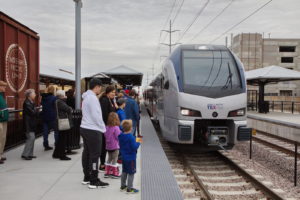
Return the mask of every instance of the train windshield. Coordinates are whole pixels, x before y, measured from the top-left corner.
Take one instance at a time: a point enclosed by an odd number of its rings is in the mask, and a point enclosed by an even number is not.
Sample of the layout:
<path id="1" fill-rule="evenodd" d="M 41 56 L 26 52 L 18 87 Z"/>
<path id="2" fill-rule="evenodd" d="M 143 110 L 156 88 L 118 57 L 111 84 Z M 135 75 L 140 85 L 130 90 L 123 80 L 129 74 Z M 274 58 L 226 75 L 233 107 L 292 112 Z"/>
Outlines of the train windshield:
<path id="1" fill-rule="evenodd" d="M 204 96 L 212 98 L 218 98 L 238 94 L 243 92 L 239 70 L 233 57 L 228 51 L 205 50 L 191 51 L 187 50 L 183 52 L 183 60 L 182 65 L 184 88 L 184 92 L 187 93 Z"/>

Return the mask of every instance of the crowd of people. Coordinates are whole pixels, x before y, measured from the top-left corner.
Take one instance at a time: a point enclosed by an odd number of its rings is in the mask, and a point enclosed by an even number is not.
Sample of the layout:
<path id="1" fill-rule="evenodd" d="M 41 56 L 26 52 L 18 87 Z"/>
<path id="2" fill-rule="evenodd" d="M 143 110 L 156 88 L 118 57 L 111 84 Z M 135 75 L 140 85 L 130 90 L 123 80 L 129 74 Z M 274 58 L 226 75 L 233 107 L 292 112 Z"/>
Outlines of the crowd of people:
<path id="1" fill-rule="evenodd" d="M 82 98 L 82 118 L 80 128 L 80 133 L 83 140 L 82 165 L 84 176 L 82 183 L 92 189 L 109 186 L 109 184 L 102 181 L 98 178 L 99 171 L 103 171 L 105 178 L 121 179 L 120 190 L 129 193 L 136 193 L 140 191 L 133 187 L 134 174 L 136 173 L 136 154 L 141 142 L 138 138 L 142 137 L 139 130 L 140 110 L 137 93 L 133 90 L 122 90 L 117 93 L 116 87 L 112 85 L 107 86 L 102 93 L 102 84 L 100 79 L 92 78 L 89 84 L 89 90 L 83 93 Z M 34 89 L 27 89 L 25 92 L 25 99 L 23 105 L 23 113 L 24 131 L 26 138 L 24 149 L 21 158 L 25 160 L 31 160 L 36 158 L 34 151 L 35 135 L 37 131 L 38 118 L 42 119 L 43 146 L 45 151 L 53 150 L 52 159 L 59 159 L 65 161 L 72 160 L 67 156 L 76 153 L 68 149 L 70 140 L 69 134 L 74 125 L 72 118 L 72 112 L 75 108 L 74 90 L 70 90 L 66 93 L 62 90 L 56 91 L 55 86 L 49 86 L 46 91 L 42 96 L 40 104 L 42 109 L 36 105 L 36 93 Z M 8 119 L 9 114 L 4 97 L 0 95 L 0 164 L 4 164 L 6 159 L 3 155 L 5 145 Z M 54 149 L 49 143 L 48 137 L 51 130 L 54 132 Z M 0 93 L 4 93 L 7 85 L 5 81 L 0 81 Z M 122 163 L 122 172 L 118 169 Z"/>
<path id="2" fill-rule="evenodd" d="M 136 100 L 136 93 L 132 89 L 128 96 L 123 90 L 117 95 L 115 86 L 107 86 L 104 93 L 101 95 L 102 87 L 101 80 L 96 78 L 91 80 L 89 90 L 82 95 L 82 119 L 80 131 L 83 141 L 84 147 L 82 155 L 82 162 L 84 177 L 82 184 L 87 185 L 91 189 L 99 187 L 107 187 L 109 184 L 100 180 L 98 176 L 99 170 L 104 171 L 104 178 L 121 178 L 121 191 L 126 191 L 129 193 L 136 193 L 140 191 L 133 187 L 134 174 L 136 173 L 136 156 L 140 143 L 136 141 L 135 133 L 137 128 L 137 121 L 139 121 L 139 106 Z M 120 174 L 118 165 L 117 164 L 118 158 L 122 163 L 122 173 Z M 106 155 L 108 155 L 108 159 L 106 159 Z"/>

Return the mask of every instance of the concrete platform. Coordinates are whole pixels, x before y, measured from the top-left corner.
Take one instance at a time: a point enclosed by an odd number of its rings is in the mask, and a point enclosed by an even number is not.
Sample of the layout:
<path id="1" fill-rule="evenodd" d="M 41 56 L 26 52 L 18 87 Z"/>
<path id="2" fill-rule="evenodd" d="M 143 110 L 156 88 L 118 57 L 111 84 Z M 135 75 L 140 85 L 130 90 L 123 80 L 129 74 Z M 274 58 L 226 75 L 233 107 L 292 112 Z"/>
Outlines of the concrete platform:
<path id="1" fill-rule="evenodd" d="M 78 153 L 71 156 L 72 161 L 63 161 L 52 159 L 52 151 L 45 152 L 42 146 L 42 137 L 36 140 L 34 153 L 38 158 L 31 161 L 25 161 L 20 158 L 24 145 L 6 152 L 7 161 L 4 165 L 0 165 L 0 200 L 93 200 L 97 199 L 114 200 L 169 200 L 179 200 L 183 199 L 178 185 L 172 171 L 168 160 L 162 148 L 153 126 L 145 109 L 143 109 L 141 124 L 141 131 L 144 136 L 142 145 L 138 152 L 137 167 L 137 171 L 134 182 L 134 187 L 142 191 L 138 194 L 127 194 L 120 191 L 120 179 L 103 179 L 104 174 L 100 172 L 99 177 L 111 185 L 107 188 L 100 188 L 92 190 L 81 184 L 83 177 L 81 162 L 81 155 L 82 149 L 77 151 Z M 53 143 L 53 135 L 48 136 L 52 145 Z"/>
<path id="2" fill-rule="evenodd" d="M 248 126 L 256 129 L 260 131 L 266 132 L 272 134 L 292 140 L 300 142 L 300 115 L 298 114 L 292 114 L 276 112 L 271 112 L 266 114 L 250 111 L 252 112 L 248 112 L 247 120 L 248 124 Z"/>
<path id="3" fill-rule="evenodd" d="M 147 113 L 145 108 L 143 108 L 141 124 L 142 126 L 143 141 L 141 154 L 142 160 L 142 200 L 183 200 L 182 194 L 175 178 L 168 160 L 162 147 L 160 143 L 159 139 Z"/>
<path id="4" fill-rule="evenodd" d="M 105 188 L 100 188 L 92 190 L 81 184 L 83 177 L 81 162 L 81 150 L 78 150 L 78 154 L 70 156 L 73 160 L 69 161 L 52 160 L 52 151 L 45 152 L 42 147 L 42 138 L 36 139 L 35 150 L 35 154 L 38 158 L 31 161 L 25 161 L 20 158 L 23 147 L 23 145 L 6 153 L 7 160 L 5 164 L 0 166 L 0 199 L 3 200 L 80 200 L 95 200 L 99 199 L 114 200 L 122 199 L 123 200 L 141 200 L 141 193 L 137 194 L 128 194 L 120 192 L 120 179 L 103 179 L 103 173 L 98 174 L 101 179 L 109 183 L 111 187 Z M 140 150 L 138 151 L 137 172 L 134 182 L 134 187 L 141 189 L 141 169 Z M 53 138 L 51 134 L 48 139 Z"/>

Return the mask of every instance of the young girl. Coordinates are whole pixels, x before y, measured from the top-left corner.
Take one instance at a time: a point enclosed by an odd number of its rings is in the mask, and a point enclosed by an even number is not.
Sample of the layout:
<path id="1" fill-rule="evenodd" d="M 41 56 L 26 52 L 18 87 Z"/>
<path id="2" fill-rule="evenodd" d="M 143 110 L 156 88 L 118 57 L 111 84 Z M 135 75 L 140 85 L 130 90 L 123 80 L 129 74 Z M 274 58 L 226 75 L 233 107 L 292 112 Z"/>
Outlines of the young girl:
<path id="1" fill-rule="evenodd" d="M 120 177 L 119 172 L 117 165 L 117 161 L 119 152 L 119 143 L 118 136 L 119 136 L 121 132 L 119 127 L 120 125 L 120 121 L 116 112 L 111 112 L 108 117 L 106 129 L 106 132 L 104 133 L 106 144 L 106 149 L 108 152 L 108 159 L 105 168 L 105 173 L 104 177 L 106 178 L 110 177 L 114 178 L 118 178 Z"/>

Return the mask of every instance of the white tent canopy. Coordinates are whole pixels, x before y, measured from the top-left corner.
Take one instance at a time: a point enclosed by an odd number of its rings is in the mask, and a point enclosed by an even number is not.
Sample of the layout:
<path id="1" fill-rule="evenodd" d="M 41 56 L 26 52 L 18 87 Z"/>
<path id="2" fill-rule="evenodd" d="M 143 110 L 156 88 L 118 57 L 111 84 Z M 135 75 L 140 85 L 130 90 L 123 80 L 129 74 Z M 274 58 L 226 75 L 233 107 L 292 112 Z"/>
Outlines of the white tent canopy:
<path id="1" fill-rule="evenodd" d="M 246 72 L 246 77 L 248 84 L 255 85 L 256 85 L 261 82 L 266 84 L 269 83 L 275 83 L 283 81 L 285 81 L 300 80 L 300 72 L 282 67 L 273 65 L 273 66 L 266 67 L 253 70 L 249 71 Z"/>
<path id="2" fill-rule="evenodd" d="M 124 85 L 141 86 L 142 83 L 143 73 L 131 68 L 124 65 L 121 65 L 104 72 L 103 73 L 113 78 L 118 81 L 121 85 Z"/>

